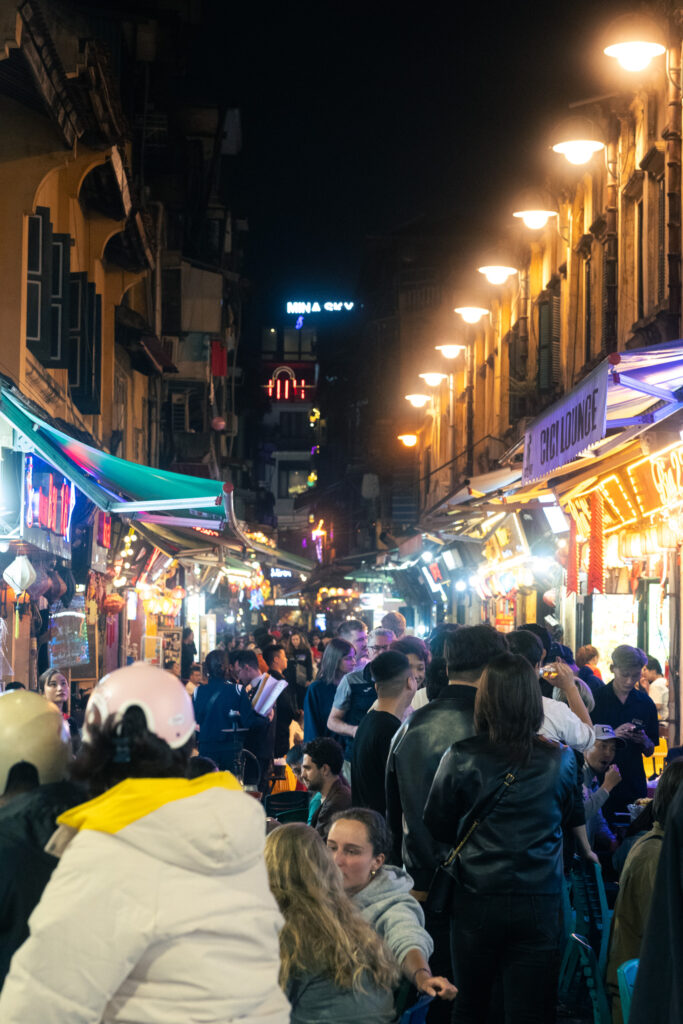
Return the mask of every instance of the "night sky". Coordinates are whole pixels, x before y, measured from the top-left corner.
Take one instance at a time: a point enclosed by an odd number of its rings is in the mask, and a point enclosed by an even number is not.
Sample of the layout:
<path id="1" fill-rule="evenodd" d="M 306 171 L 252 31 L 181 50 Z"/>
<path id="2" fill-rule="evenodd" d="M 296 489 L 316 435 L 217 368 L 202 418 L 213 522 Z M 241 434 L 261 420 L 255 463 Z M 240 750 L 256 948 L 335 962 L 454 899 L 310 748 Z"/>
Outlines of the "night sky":
<path id="1" fill-rule="evenodd" d="M 534 3 L 415 4 L 405 13 L 397 5 L 320 3 L 252 4 L 247 15 L 214 0 L 213 68 L 227 101 L 242 108 L 244 148 L 233 182 L 251 227 L 246 273 L 255 281 L 257 303 L 264 311 L 291 297 L 307 298 L 317 292 L 344 297 L 355 292 L 364 236 L 402 226 L 416 219 L 468 217 L 494 226 L 507 222 L 516 188 L 541 183 L 555 156 L 548 153 L 547 132 L 568 112 L 567 103 L 617 90 L 622 82 L 600 48 L 600 29 L 627 7 L 611 0 L 598 3 L 579 0 L 565 6 Z"/>

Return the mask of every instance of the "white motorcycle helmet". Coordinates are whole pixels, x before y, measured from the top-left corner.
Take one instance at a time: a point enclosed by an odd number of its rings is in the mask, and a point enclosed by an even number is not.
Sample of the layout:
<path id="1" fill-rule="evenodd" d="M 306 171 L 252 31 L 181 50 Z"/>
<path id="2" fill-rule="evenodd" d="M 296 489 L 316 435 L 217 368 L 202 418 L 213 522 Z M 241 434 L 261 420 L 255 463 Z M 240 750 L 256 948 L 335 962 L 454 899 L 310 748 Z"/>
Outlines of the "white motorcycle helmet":
<path id="1" fill-rule="evenodd" d="M 182 748 L 195 733 L 195 721 L 192 702 L 184 686 L 176 676 L 162 669 L 143 662 L 137 662 L 104 676 L 94 689 L 90 697 L 86 708 L 82 733 L 85 744 L 92 742 L 92 728 L 101 726 L 113 719 L 114 724 L 120 722 L 128 707 L 138 706 L 145 716 L 147 729 L 162 739 L 173 749 Z"/>
<path id="2" fill-rule="evenodd" d="M 66 777 L 67 768 L 72 756 L 70 737 L 68 728 L 56 706 L 37 693 L 24 690 L 15 690 L 0 694 L 0 794 L 4 793 L 11 768 L 20 761 L 28 762 L 35 767 L 41 784 L 58 782 Z"/>

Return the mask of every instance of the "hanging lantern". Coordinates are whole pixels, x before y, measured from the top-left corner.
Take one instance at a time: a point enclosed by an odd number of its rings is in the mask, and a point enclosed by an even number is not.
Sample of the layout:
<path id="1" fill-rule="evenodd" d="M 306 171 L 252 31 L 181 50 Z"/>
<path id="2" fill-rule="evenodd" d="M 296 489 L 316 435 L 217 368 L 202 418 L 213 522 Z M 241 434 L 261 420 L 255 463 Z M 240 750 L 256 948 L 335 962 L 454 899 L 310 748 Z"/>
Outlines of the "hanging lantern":
<path id="1" fill-rule="evenodd" d="M 171 592 L 172 598 L 176 601 L 182 601 L 187 595 L 186 589 L 181 586 L 175 586 Z"/>
<path id="2" fill-rule="evenodd" d="M 603 526 L 604 498 L 601 491 L 594 491 L 590 497 L 591 527 L 589 564 L 587 593 L 591 594 L 595 593 L 604 594 L 604 530 Z"/>
<path id="3" fill-rule="evenodd" d="M 18 594 L 22 593 L 37 580 L 36 573 L 28 557 L 24 555 L 20 555 L 15 558 L 3 572 L 3 578 L 13 589 Z"/>
<path id="4" fill-rule="evenodd" d="M 121 612 L 124 606 L 125 602 L 123 595 L 117 593 L 113 593 L 106 596 L 103 603 L 103 609 L 107 612 L 113 614 L 117 614 Z"/>
<path id="5" fill-rule="evenodd" d="M 574 594 L 578 594 L 578 555 L 576 522 L 570 514 L 569 519 L 570 532 L 569 530 L 569 542 L 567 566 L 567 580 L 566 585 L 567 595 Z"/>

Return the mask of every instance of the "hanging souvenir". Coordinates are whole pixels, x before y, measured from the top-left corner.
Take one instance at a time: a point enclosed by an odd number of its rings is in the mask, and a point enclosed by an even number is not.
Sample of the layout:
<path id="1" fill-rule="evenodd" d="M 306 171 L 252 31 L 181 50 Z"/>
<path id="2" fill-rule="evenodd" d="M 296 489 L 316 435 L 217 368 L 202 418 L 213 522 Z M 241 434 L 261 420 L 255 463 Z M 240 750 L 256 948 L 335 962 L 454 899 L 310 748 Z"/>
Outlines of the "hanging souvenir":
<path id="1" fill-rule="evenodd" d="M 36 581 L 36 573 L 28 557 L 24 555 L 21 555 L 16 557 L 10 565 L 3 571 L 3 578 L 13 589 L 18 594 L 22 593 Z"/>

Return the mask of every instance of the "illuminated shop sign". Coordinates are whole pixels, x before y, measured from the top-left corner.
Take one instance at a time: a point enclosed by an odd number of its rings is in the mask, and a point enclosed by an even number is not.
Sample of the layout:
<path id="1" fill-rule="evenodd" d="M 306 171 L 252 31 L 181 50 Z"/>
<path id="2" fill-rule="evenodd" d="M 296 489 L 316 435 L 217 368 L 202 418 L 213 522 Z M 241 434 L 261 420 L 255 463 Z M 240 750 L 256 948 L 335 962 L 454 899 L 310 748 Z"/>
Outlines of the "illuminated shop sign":
<path id="1" fill-rule="evenodd" d="M 76 489 L 70 481 L 54 473 L 49 466 L 31 455 L 26 455 L 24 465 L 24 494 L 22 524 L 22 535 L 25 540 L 44 550 L 62 557 L 70 557 L 71 523 L 76 500 Z"/>
<path id="2" fill-rule="evenodd" d="M 600 366 L 562 400 L 551 407 L 534 421 L 525 435 L 523 471 L 522 480 L 524 484 L 534 481 L 567 464 L 593 444 L 602 439 L 606 432 L 606 408 L 608 376 L 604 366 Z"/>
<path id="3" fill-rule="evenodd" d="M 647 457 L 629 466 L 627 472 L 641 515 L 648 516 L 660 510 L 683 503 L 683 445 L 676 443 L 668 448 Z"/>
<path id="4" fill-rule="evenodd" d="M 287 579 L 292 578 L 293 574 L 291 570 L 279 568 L 280 567 L 271 567 L 270 571 L 270 575 L 271 579 L 279 579 L 277 578 Z"/>
<path id="5" fill-rule="evenodd" d="M 326 301 L 322 302 L 314 301 L 288 301 L 286 305 L 287 314 L 294 315 L 304 315 L 309 313 L 352 311 L 355 307 L 355 302 L 343 301 Z"/>

